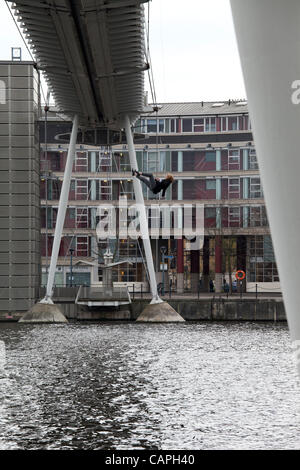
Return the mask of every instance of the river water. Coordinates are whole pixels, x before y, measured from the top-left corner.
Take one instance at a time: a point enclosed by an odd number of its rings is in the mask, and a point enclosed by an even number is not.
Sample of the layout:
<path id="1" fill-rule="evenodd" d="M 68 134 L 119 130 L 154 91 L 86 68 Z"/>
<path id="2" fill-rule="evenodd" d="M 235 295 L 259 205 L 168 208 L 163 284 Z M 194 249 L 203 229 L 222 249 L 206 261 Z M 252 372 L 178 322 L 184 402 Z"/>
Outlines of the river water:
<path id="1" fill-rule="evenodd" d="M 241 323 L 199 323 L 146 325 L 133 323 L 77 323 L 65 325 L 25 325 L 10 323 L 0 325 L 0 340 L 5 343 L 6 363 L 0 375 L 0 449 L 218 449 L 300 449 L 299 384 L 291 351 L 287 327 L 281 324 Z"/>

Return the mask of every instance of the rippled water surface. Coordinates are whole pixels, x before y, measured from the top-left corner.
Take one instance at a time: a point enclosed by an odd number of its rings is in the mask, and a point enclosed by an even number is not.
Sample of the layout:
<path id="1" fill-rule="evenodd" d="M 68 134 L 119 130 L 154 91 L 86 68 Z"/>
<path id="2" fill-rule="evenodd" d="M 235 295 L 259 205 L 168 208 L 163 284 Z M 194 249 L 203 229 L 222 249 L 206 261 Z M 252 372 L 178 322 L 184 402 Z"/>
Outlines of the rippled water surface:
<path id="1" fill-rule="evenodd" d="M 258 449 L 300 449 L 299 386 L 291 353 L 288 331 L 285 325 L 242 323 L 244 324 L 189 323 L 182 325 L 147 325 L 131 323 L 78 324 L 63 325 L 36 325 L 0 324 L 0 338 L 6 345 L 6 366 L 0 377 L 0 449 Z"/>

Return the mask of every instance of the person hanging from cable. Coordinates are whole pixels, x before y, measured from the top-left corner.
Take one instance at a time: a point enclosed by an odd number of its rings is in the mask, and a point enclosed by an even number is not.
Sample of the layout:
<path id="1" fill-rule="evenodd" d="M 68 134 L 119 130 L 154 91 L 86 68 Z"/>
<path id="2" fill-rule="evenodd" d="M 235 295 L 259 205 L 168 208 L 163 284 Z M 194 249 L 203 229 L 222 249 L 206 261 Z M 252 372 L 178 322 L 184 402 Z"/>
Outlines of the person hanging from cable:
<path id="1" fill-rule="evenodd" d="M 166 176 L 166 178 L 162 179 L 156 177 L 151 173 L 143 173 L 136 170 L 132 170 L 132 175 L 135 176 L 141 181 L 145 184 L 146 184 L 153 194 L 157 194 L 161 192 L 162 190 L 162 197 L 165 197 L 165 193 L 168 187 L 173 183 L 174 179 L 174 178 L 169 172 Z"/>

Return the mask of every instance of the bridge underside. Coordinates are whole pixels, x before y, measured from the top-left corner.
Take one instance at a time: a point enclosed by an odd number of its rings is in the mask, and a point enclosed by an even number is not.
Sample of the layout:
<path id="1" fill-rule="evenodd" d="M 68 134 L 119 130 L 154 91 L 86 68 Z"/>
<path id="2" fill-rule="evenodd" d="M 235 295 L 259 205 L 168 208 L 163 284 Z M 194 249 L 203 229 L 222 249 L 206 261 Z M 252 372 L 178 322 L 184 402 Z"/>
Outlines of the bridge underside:
<path id="1" fill-rule="evenodd" d="M 43 71 L 58 108 L 69 116 L 79 115 L 79 126 L 94 127 L 104 126 L 113 129 L 120 129 L 124 115 L 129 115 L 131 120 L 135 119 L 144 108 L 144 72 L 148 67 L 145 57 L 144 42 L 144 9 L 142 4 L 149 0 L 17 0 L 11 5 L 36 58 L 38 68 Z"/>

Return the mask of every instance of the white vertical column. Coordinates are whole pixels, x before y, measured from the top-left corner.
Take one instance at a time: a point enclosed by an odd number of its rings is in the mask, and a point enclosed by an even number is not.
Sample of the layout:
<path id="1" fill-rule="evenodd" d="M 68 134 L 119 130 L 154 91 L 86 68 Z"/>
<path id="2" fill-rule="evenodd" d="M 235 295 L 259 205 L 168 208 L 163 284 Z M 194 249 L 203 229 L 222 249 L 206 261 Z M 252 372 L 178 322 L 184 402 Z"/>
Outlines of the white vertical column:
<path id="1" fill-rule="evenodd" d="M 146 260 L 148 269 L 151 293 L 152 293 L 152 299 L 151 303 L 158 303 L 162 302 L 158 295 L 157 290 L 157 286 L 150 241 L 148 227 L 148 221 L 146 215 L 144 200 L 141 184 L 137 178 L 133 178 L 134 192 L 135 194 L 136 204 L 139 214 L 140 229 L 145 251 Z M 131 167 L 134 170 L 138 168 L 137 165 L 136 154 L 133 139 L 129 117 L 125 115 L 125 130 Z"/>
<path id="2" fill-rule="evenodd" d="M 68 152 L 66 164 L 60 198 L 58 211 L 53 245 L 46 292 L 46 297 L 40 302 L 45 303 L 53 303 L 51 299 L 58 256 L 61 239 L 65 218 L 69 193 L 72 171 L 73 164 L 75 156 L 76 145 L 78 129 L 78 116 L 76 115 L 73 120 L 72 130 Z"/>
<path id="3" fill-rule="evenodd" d="M 221 150 L 222 149 L 217 149 L 216 152 L 216 171 L 221 171 L 222 167 Z"/>
<path id="4" fill-rule="evenodd" d="M 299 156 L 300 140 L 299 124 L 300 120 L 300 58 L 299 54 L 300 34 L 299 20 L 300 16 L 300 0 L 231 0 L 233 16 L 249 104 L 249 109 L 270 225 L 284 298 L 286 311 L 292 340 L 298 348 L 298 368 L 300 374 L 300 317 L 299 310 L 300 300 L 299 277 L 300 255 L 299 179 L 300 171 L 300 160 Z"/>
<path id="5" fill-rule="evenodd" d="M 243 149 L 243 170 L 249 170 L 249 150 L 247 149 Z"/>

